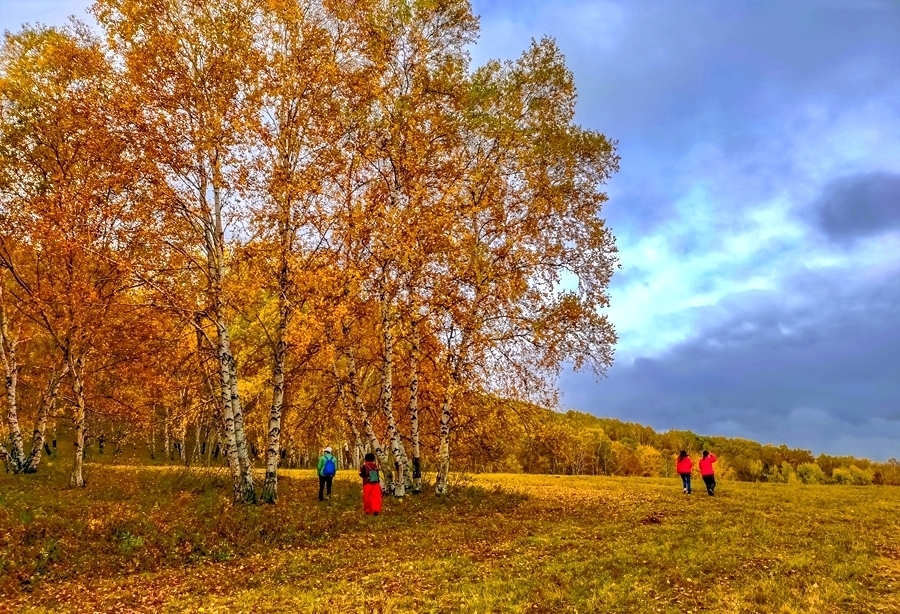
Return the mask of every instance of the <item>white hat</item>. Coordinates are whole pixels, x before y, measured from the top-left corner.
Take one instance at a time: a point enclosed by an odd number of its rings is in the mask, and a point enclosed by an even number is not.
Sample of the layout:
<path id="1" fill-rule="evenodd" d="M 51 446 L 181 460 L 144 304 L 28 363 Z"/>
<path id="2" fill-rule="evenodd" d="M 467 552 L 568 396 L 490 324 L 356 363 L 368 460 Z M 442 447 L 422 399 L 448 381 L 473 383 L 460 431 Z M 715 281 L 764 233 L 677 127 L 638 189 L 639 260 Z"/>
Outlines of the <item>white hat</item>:
<path id="1" fill-rule="evenodd" d="M 332 452 L 332 448 L 330 445 L 323 450 L 327 453 L 331 453 Z"/>

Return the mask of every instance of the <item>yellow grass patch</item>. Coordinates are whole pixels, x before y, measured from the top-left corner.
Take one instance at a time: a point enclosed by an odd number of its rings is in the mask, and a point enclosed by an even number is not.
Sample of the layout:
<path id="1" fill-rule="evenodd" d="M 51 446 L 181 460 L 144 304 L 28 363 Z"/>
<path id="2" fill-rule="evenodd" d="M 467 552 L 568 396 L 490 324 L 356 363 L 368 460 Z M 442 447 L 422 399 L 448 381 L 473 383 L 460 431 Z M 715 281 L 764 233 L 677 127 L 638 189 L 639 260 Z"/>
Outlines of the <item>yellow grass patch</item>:
<path id="1" fill-rule="evenodd" d="M 351 471 L 338 473 L 332 502 L 317 503 L 315 475 L 306 471 L 284 471 L 278 506 L 231 507 L 225 476 L 171 470 L 95 467 L 87 490 L 64 489 L 61 476 L 0 476 L 0 611 L 47 612 L 690 612 L 900 612 L 900 551 L 896 539 L 900 525 L 900 489 L 723 482 L 714 499 L 701 492 L 683 496 L 679 480 L 511 475 L 479 475 L 459 478 L 450 497 L 438 498 L 428 493 L 400 500 L 386 499 L 382 517 L 366 517 L 361 513 L 359 484 Z"/>

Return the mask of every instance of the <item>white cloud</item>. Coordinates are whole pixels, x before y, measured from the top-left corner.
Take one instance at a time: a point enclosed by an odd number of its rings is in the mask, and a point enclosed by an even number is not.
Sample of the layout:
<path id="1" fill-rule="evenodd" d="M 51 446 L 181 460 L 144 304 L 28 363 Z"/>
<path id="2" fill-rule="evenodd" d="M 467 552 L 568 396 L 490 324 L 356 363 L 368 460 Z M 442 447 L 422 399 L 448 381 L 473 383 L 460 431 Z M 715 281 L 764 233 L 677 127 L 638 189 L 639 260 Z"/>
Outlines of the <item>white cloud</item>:
<path id="1" fill-rule="evenodd" d="M 784 283 L 798 270 L 832 268 L 862 274 L 896 266 L 898 250 L 880 249 L 886 238 L 839 250 L 812 229 L 805 211 L 831 178 L 900 164 L 900 124 L 895 113 L 900 87 L 896 70 L 886 69 L 884 54 L 896 53 L 896 45 L 879 48 L 889 36 L 895 13 L 876 10 L 848 15 L 832 7 L 831 25 L 848 20 L 837 33 L 813 27 L 804 16 L 811 6 L 735 8 L 746 20 L 727 19 L 720 4 L 649 3 L 641 6 L 612 2 L 529 2 L 516 4 L 475 2 L 482 9 L 484 36 L 473 54 L 477 61 L 493 56 L 514 57 L 531 36 L 555 35 L 577 75 L 580 117 L 592 127 L 621 140 L 622 172 L 612 180 L 606 213 L 619 240 L 623 274 L 613 281 L 610 315 L 620 334 L 619 360 L 658 354 L 699 332 L 698 309 L 750 290 L 783 292 L 787 301 L 803 299 Z"/>
<path id="2" fill-rule="evenodd" d="M 839 109 L 806 103 L 766 122 L 766 138 L 753 140 L 753 149 L 727 148 L 711 140 L 700 140 L 671 171 L 673 190 L 669 217 L 648 234 L 627 228 L 619 234 L 620 254 L 625 272 L 623 284 L 613 283 L 611 316 L 620 333 L 619 356 L 625 359 L 642 355 L 655 355 L 697 333 L 696 308 L 716 304 L 728 296 L 752 290 L 777 290 L 798 270 L 832 268 L 864 275 L 893 272 L 900 263 L 896 232 L 840 248 L 823 239 L 809 221 L 809 205 L 829 181 L 844 174 L 874 169 L 894 170 L 900 163 L 900 125 L 888 102 L 880 98 L 855 108 Z M 786 286 L 784 293 L 789 296 L 794 290 Z"/>

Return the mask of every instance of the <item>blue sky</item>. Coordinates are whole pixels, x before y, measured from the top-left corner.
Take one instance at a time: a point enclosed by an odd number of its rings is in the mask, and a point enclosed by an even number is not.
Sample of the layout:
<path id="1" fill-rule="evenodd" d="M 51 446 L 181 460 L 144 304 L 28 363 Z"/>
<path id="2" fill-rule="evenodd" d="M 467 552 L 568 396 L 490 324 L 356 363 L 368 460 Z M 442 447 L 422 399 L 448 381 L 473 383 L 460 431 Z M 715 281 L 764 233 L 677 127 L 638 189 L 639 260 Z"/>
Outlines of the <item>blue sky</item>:
<path id="1" fill-rule="evenodd" d="M 879 459 L 900 456 L 900 3 L 893 0 L 731 1 L 474 0 L 474 11 L 481 16 L 482 34 L 472 53 L 475 64 L 490 58 L 514 59 L 535 37 L 554 36 L 573 70 L 579 91 L 578 122 L 618 140 L 622 171 L 610 181 L 606 216 L 618 239 L 623 268 L 613 281 L 610 315 L 620 335 L 616 364 L 599 383 L 588 374 L 565 373 L 561 381 L 562 406 L 648 424 L 660 430 L 678 428 Z M 24 21 L 60 24 L 68 13 L 84 14 L 85 0 L 0 0 L 0 28 L 15 29 Z"/>
<path id="2" fill-rule="evenodd" d="M 610 183 L 606 216 L 618 239 L 623 269 L 613 282 L 611 317 L 620 334 L 616 364 L 599 383 L 588 375 L 565 373 L 561 383 L 564 406 L 648 424 L 658 429 L 681 428 L 808 448 L 812 451 L 887 458 L 900 452 L 900 2 L 824 1 L 813 2 L 597 1 L 514 2 L 477 0 L 474 7 L 482 17 L 482 36 L 473 58 L 514 57 L 533 36 L 553 35 L 566 55 L 579 89 L 578 122 L 618 140 L 622 170 Z"/>

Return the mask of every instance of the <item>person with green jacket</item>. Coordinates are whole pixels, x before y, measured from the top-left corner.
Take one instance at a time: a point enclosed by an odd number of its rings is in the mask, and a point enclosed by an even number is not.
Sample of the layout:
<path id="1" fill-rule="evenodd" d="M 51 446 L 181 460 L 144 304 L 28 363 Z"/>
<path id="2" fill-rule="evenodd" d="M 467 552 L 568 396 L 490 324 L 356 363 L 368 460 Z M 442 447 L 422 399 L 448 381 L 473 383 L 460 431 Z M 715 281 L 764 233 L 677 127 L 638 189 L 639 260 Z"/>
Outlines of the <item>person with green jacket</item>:
<path id="1" fill-rule="evenodd" d="M 336 459 L 332 453 L 332 447 L 329 446 L 324 449 L 324 454 L 319 458 L 317 471 L 319 479 L 318 501 L 323 501 L 323 492 L 327 493 L 326 497 L 330 500 L 332 489 L 332 485 L 337 466 Z"/>

